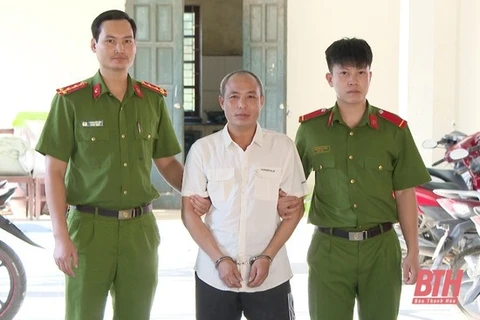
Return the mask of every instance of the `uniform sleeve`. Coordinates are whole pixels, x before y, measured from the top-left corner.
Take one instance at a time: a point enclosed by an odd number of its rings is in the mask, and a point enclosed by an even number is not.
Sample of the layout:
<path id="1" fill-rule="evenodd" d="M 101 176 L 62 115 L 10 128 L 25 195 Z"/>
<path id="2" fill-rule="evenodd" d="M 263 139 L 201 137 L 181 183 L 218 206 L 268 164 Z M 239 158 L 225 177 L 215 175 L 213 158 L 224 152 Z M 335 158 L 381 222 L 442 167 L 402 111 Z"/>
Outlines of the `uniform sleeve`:
<path id="1" fill-rule="evenodd" d="M 65 162 L 68 162 L 74 149 L 74 132 L 75 114 L 72 102 L 64 96 L 56 94 L 52 101 L 50 110 L 40 137 L 35 150 L 44 155 L 48 155 Z"/>
<path id="2" fill-rule="evenodd" d="M 199 142 L 195 142 L 191 147 L 188 153 L 185 164 L 184 171 L 181 194 L 185 197 L 198 194 L 202 197 L 208 197 L 207 190 L 207 179 L 206 175 L 204 171 L 202 152 Z"/>
<path id="3" fill-rule="evenodd" d="M 166 106 L 164 99 L 161 96 L 160 101 L 160 120 L 159 125 L 157 129 L 158 134 L 158 138 L 154 146 L 153 153 L 153 158 L 155 159 L 173 156 L 181 152 L 181 148 L 179 144 L 169 115 Z"/>
<path id="4" fill-rule="evenodd" d="M 302 197 L 308 194 L 308 189 L 304 173 L 303 166 L 294 143 L 286 136 L 287 142 L 287 146 L 288 150 L 283 169 L 282 170 L 284 173 L 282 179 L 281 185 L 281 189 L 289 195 L 298 197 Z"/>
<path id="5" fill-rule="evenodd" d="M 301 124 L 297 131 L 295 141 L 298 152 L 303 168 L 305 177 L 308 178 L 310 173 L 312 169 L 312 165 L 311 160 L 308 154 L 307 145 L 305 135 L 305 126 Z"/>
<path id="6" fill-rule="evenodd" d="M 431 179 L 417 148 L 408 126 L 401 132 L 398 145 L 400 149 L 396 163 L 394 163 L 393 182 L 393 186 L 394 190 L 402 190 L 414 187 L 430 181 Z"/>

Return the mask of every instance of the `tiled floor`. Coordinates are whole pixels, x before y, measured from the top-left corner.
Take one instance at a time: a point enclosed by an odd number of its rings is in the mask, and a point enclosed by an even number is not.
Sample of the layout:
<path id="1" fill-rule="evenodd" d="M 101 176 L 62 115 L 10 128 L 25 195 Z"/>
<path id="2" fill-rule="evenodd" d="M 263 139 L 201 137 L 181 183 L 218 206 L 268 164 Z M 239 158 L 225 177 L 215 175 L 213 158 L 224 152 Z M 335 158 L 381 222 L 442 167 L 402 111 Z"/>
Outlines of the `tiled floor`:
<path id="1" fill-rule="evenodd" d="M 180 221 L 178 212 L 158 212 L 157 215 L 162 241 L 159 251 L 160 257 L 159 284 L 151 319 L 178 320 L 194 320 L 194 285 L 192 269 L 196 254 L 197 246 L 191 239 Z M 64 296 L 63 285 L 64 279 L 52 259 L 53 241 L 49 220 L 39 221 L 16 221 L 15 223 L 35 241 L 42 245 L 45 249 L 34 248 L 0 231 L 0 238 L 13 247 L 24 263 L 28 277 L 28 293 L 16 320 L 58 320 L 63 319 Z M 309 320 L 307 304 L 307 267 L 305 261 L 306 253 L 312 229 L 306 222 L 302 221 L 288 243 L 288 251 L 295 275 L 291 282 L 296 308 L 297 320 Z M 404 286 L 399 320 L 467 319 L 453 305 L 411 305 L 414 286 Z M 111 319 L 111 310 L 107 307 L 105 319 Z"/>

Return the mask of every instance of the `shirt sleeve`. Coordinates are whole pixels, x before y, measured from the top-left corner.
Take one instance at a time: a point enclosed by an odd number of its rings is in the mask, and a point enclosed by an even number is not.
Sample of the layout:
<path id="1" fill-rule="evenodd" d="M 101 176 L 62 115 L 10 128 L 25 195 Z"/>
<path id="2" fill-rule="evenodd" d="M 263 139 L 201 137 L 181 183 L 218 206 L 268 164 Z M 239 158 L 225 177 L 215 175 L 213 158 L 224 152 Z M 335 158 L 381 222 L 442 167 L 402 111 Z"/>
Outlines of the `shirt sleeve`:
<path id="1" fill-rule="evenodd" d="M 282 179 L 281 185 L 281 189 L 289 195 L 293 196 L 300 197 L 304 196 L 308 194 L 308 189 L 304 173 L 303 166 L 294 143 L 290 138 L 286 137 L 287 141 L 286 147 L 287 149 L 287 156 L 282 170 L 284 173 Z"/>
<path id="2" fill-rule="evenodd" d="M 203 156 L 201 147 L 199 142 L 197 140 L 191 147 L 188 153 L 185 164 L 184 171 L 181 193 L 183 197 L 187 197 L 193 195 L 199 195 L 202 197 L 208 197 L 207 188 L 207 178 L 204 170 L 203 161 Z"/>
<path id="3" fill-rule="evenodd" d="M 306 140 L 305 135 L 305 126 L 301 124 L 297 131 L 295 141 L 298 153 L 299 156 L 303 167 L 304 175 L 307 179 L 308 178 L 312 170 L 312 166 L 311 159 L 308 153 Z"/>
<path id="4" fill-rule="evenodd" d="M 159 102 L 160 106 L 160 119 L 159 124 L 157 129 L 158 137 L 154 145 L 153 154 L 153 158 L 155 159 L 173 156 L 181 152 L 181 148 L 176 136 L 164 99 L 161 96 Z"/>
<path id="5" fill-rule="evenodd" d="M 63 96 L 56 94 L 52 101 L 50 110 L 40 137 L 35 149 L 40 153 L 44 155 L 48 155 L 65 162 L 68 162 L 74 149 L 74 132 L 75 114 L 72 101 Z"/>
<path id="6" fill-rule="evenodd" d="M 431 179 L 417 148 L 408 126 L 403 131 L 402 129 L 399 139 L 399 154 L 394 165 L 393 180 L 393 186 L 394 190 L 402 190 L 414 187 L 430 181 Z"/>

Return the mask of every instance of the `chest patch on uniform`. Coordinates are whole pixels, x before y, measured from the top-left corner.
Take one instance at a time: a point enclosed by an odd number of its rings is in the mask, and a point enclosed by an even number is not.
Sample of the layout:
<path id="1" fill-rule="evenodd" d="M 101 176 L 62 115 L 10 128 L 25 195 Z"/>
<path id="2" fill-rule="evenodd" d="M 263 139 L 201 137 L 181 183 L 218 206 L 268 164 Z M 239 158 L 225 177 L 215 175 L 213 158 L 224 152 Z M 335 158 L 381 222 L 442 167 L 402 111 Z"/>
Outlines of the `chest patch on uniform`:
<path id="1" fill-rule="evenodd" d="M 103 127 L 103 120 L 98 120 L 96 121 L 82 121 L 82 127 Z"/>
<path id="2" fill-rule="evenodd" d="M 327 153 L 331 151 L 330 145 L 326 145 L 328 146 L 319 146 L 313 147 L 313 154 L 323 153 Z"/>

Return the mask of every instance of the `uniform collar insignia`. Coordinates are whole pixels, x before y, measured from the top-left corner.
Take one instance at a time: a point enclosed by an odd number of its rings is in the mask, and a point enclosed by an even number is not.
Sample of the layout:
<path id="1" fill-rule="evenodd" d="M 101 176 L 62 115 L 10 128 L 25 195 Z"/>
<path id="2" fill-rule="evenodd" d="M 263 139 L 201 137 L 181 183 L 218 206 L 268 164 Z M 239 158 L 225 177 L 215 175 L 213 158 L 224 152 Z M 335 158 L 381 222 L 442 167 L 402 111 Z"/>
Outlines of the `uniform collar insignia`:
<path id="1" fill-rule="evenodd" d="M 370 127 L 371 127 L 376 130 L 378 130 L 378 120 L 375 114 L 370 114 L 369 117 L 369 123 Z"/>
<path id="2" fill-rule="evenodd" d="M 134 82 L 133 87 L 134 91 L 136 95 L 140 98 L 143 98 L 143 92 L 141 90 L 139 85 L 135 83 Z"/>
<path id="3" fill-rule="evenodd" d="M 96 99 L 101 95 L 102 91 L 101 85 L 102 84 L 99 83 L 95 84 L 92 88 L 92 94 L 94 99 Z"/>
<path id="4" fill-rule="evenodd" d="M 330 127 L 332 125 L 334 117 L 334 108 L 332 108 L 329 115 L 327 125 L 327 127 Z"/>

